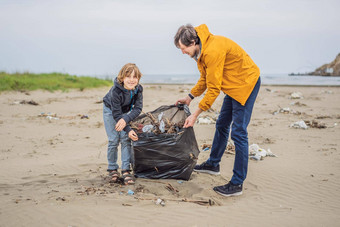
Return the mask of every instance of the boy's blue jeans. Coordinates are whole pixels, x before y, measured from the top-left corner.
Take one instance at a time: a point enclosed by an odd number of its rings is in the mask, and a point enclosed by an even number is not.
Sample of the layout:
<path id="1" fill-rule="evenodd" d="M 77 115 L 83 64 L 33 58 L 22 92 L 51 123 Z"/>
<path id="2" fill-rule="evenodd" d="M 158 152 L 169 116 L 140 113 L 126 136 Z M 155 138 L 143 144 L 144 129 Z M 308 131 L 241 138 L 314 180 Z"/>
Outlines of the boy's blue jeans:
<path id="1" fill-rule="evenodd" d="M 130 170 L 130 162 L 132 154 L 131 153 L 131 141 L 128 136 L 126 132 L 123 130 L 119 132 L 115 130 L 116 121 L 114 120 L 111 109 L 104 105 L 103 106 L 103 118 L 106 131 L 108 138 L 108 148 L 107 152 L 108 166 L 108 171 L 117 169 L 120 167 L 117 163 L 118 147 L 120 141 L 121 143 L 121 158 L 122 164 L 121 169 L 124 170 Z"/>
<path id="2" fill-rule="evenodd" d="M 230 128 L 232 122 L 231 131 L 231 138 L 234 142 L 235 146 L 235 158 L 233 171 L 233 175 L 231 181 L 234 184 L 242 184 L 245 179 L 247 174 L 248 162 L 248 138 L 247 127 L 250 121 L 253 107 L 261 84 L 261 79 L 259 78 L 254 88 L 244 107 L 238 102 L 229 96 L 227 95 L 225 96 L 218 120 L 216 122 L 216 129 L 209 159 L 207 160 L 207 164 L 214 166 L 220 165 L 219 164 L 226 148 L 229 136 Z"/>

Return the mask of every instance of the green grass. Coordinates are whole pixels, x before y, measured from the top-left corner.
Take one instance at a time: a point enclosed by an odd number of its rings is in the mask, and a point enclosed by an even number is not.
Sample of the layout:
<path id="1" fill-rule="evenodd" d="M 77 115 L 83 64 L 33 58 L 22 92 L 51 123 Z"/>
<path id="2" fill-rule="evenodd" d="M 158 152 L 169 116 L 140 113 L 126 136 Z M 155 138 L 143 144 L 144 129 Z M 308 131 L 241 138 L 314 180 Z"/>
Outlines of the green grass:
<path id="1" fill-rule="evenodd" d="M 44 73 L 40 74 L 24 73 L 15 73 L 11 74 L 4 72 L 0 72 L 0 92 L 5 91 L 11 90 L 16 91 L 28 91 L 40 89 L 51 91 L 59 90 L 64 91 L 71 89 L 78 89 L 82 91 L 86 88 L 94 88 L 104 86 L 112 86 L 113 84 L 111 80 L 106 80 L 90 77 L 80 77 L 66 74 L 56 73 Z"/>

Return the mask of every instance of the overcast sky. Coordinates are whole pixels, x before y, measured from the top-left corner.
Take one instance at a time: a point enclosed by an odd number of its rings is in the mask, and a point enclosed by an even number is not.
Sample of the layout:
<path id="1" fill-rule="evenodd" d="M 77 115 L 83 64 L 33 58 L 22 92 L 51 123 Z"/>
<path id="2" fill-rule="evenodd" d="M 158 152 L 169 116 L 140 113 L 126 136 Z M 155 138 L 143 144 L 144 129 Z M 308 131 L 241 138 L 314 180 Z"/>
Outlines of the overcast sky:
<path id="1" fill-rule="evenodd" d="M 332 61 L 340 51 L 340 0 L 209 0 L 191 0 L 187 1 L 173 0 L 70 0 L 0 0 L 0 71 L 13 72 L 17 71 L 44 72 L 60 72 L 79 75 L 115 75 L 125 63 L 132 62 L 136 63 L 144 74 L 193 74 L 198 73 L 195 61 L 184 55 L 173 45 L 173 38 L 179 26 L 189 23 L 195 26 L 206 23 L 211 33 L 228 37 L 244 48 L 260 68 L 262 73 L 283 73 L 312 71 L 321 65 Z"/>

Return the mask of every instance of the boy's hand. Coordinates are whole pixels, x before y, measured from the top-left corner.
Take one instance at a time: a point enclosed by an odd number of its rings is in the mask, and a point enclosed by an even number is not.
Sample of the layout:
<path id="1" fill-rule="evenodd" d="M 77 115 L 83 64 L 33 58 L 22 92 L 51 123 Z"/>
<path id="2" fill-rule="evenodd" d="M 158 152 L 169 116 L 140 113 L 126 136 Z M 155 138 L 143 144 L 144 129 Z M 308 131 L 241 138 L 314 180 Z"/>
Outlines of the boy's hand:
<path id="1" fill-rule="evenodd" d="M 138 137 L 134 130 L 131 130 L 128 135 L 131 140 L 136 141 L 138 140 Z"/>
<path id="2" fill-rule="evenodd" d="M 126 124 L 125 120 L 123 118 L 121 119 L 117 122 L 117 123 L 115 127 L 116 131 L 119 131 L 117 132 L 121 131 L 125 128 Z"/>

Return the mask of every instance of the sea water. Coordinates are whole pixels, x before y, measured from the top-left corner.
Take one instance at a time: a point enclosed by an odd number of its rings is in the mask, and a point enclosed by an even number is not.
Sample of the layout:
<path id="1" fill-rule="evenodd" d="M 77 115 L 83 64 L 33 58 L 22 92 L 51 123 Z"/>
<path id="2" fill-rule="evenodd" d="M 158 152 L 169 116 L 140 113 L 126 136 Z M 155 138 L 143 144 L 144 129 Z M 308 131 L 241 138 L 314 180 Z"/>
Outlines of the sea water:
<path id="1" fill-rule="evenodd" d="M 285 85 L 308 86 L 340 86 L 340 77 L 311 76 L 308 75 L 304 76 L 300 75 L 294 76 L 290 76 L 287 74 L 261 74 L 261 81 L 263 85 Z M 200 74 L 193 75 L 195 74 L 154 74 L 152 75 L 148 74 L 144 74 L 141 80 L 141 84 L 194 84 L 198 81 Z M 104 77 L 98 77 L 101 78 L 109 78 L 109 75 Z"/>
<path id="2" fill-rule="evenodd" d="M 307 76 L 298 75 L 300 76 L 290 76 L 287 74 L 261 74 L 261 80 L 262 84 L 267 85 L 291 85 L 314 86 L 340 86 L 340 77 L 311 76 L 305 75 Z M 143 75 L 142 80 L 141 78 L 141 83 L 148 84 L 195 84 L 199 78 L 199 74 L 195 75 L 187 74 L 179 75 L 161 74 L 157 74 L 159 75 L 153 74 L 155 75 Z"/>

